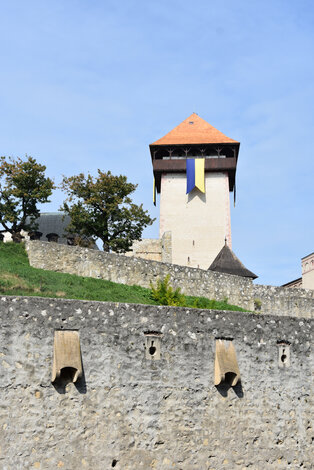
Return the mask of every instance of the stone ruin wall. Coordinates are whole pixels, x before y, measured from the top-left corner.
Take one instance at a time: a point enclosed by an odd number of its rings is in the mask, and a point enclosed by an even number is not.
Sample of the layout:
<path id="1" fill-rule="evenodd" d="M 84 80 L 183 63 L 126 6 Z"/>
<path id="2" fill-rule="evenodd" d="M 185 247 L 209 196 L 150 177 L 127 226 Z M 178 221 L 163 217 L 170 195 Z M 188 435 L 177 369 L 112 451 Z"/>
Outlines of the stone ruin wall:
<path id="1" fill-rule="evenodd" d="M 124 254 L 128 257 L 134 256 L 144 259 L 155 261 L 162 261 L 162 247 L 160 239 L 145 239 L 138 241 L 134 241 L 131 247 L 131 251 Z"/>
<path id="2" fill-rule="evenodd" d="M 131 247 L 131 251 L 125 253 L 125 256 L 132 257 L 137 257 L 148 260 L 170 263 L 172 262 L 172 241 L 171 232 L 165 232 L 161 238 L 162 239 L 143 239 L 138 241 L 134 241 Z"/>
<path id="3" fill-rule="evenodd" d="M 296 316 L 311 318 L 314 313 L 314 290 L 292 289 L 287 288 L 254 284 L 247 278 L 204 270 L 143 259 L 77 247 L 65 246 L 54 243 L 31 241 L 26 246 L 31 266 L 44 269 L 109 280 L 115 282 L 146 287 L 150 287 L 150 282 L 155 283 L 158 278 L 162 279 L 169 273 L 171 284 L 175 287 L 180 287 L 183 293 L 190 295 L 203 296 L 211 299 L 222 300 L 226 298 L 231 303 L 252 311 L 256 310 L 265 314 Z"/>
<path id="4" fill-rule="evenodd" d="M 230 469 L 275 470 L 299 469 L 310 470 L 312 459 L 310 446 L 313 435 L 311 425 L 312 414 L 310 380 L 313 361 L 310 350 L 311 320 L 265 315 L 191 309 L 28 297 L 1 297 L 0 302 L 1 334 L 0 343 L 0 469 L 5 470 L 41 469 L 134 470 L 215 470 Z M 79 330 L 84 376 L 76 385 L 56 386 L 51 385 L 54 333 L 56 329 Z M 242 381 L 233 388 L 225 384 L 214 386 L 215 340 L 218 336 L 233 339 Z M 146 332 L 160 332 L 160 360 L 148 359 L 144 345 Z M 290 365 L 283 368 L 279 348 L 281 342 L 290 343 Z"/>

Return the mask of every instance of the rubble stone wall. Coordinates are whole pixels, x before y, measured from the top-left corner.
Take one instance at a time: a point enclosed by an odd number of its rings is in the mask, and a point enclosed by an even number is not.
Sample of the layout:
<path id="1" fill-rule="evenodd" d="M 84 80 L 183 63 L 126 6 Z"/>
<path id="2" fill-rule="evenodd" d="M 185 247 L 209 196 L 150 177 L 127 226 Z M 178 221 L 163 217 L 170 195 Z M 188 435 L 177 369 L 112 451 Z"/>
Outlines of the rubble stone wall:
<path id="1" fill-rule="evenodd" d="M 314 313 L 314 290 L 294 289 L 253 284 L 251 279 L 194 268 L 121 255 L 77 247 L 58 245 L 60 244 L 37 241 L 29 241 L 26 246 L 31 266 L 48 270 L 63 272 L 102 279 L 130 285 L 138 285 L 144 287 L 150 287 L 150 282 L 155 283 L 157 278 L 163 278 L 169 274 L 171 283 L 174 287 L 180 287 L 185 294 L 205 297 L 218 300 L 228 299 L 229 303 L 237 305 L 249 310 L 281 315 L 308 317 L 312 317 Z"/>
<path id="2" fill-rule="evenodd" d="M 310 380 L 313 361 L 310 351 L 310 334 L 311 320 L 277 316 L 191 309 L 28 297 L 1 297 L 0 302 L 0 407 L 0 468 L 4 470 L 40 469 L 45 470 L 66 469 L 167 470 L 270 469 L 283 470 L 300 468 L 310 470 L 312 455 L 310 447 L 312 437 L 311 418 L 312 414 Z M 79 330 L 84 376 L 78 383 L 51 385 L 53 338 L 56 329 Z M 234 387 L 223 384 L 214 387 L 215 340 L 219 337 L 233 339 L 242 381 Z M 149 332 L 160 333 L 160 361 L 147 358 L 144 335 Z M 290 366 L 283 367 L 279 342 L 290 350 Z"/>

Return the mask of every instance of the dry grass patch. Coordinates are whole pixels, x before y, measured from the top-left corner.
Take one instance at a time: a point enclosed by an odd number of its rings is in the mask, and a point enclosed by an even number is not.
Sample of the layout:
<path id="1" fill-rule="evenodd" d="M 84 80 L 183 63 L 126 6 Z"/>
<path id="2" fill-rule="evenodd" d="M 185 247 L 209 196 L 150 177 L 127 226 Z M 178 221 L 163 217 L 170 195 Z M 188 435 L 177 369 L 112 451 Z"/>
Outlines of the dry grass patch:
<path id="1" fill-rule="evenodd" d="M 66 292 L 60 291 L 58 291 L 54 294 L 58 297 L 65 297 L 66 296 Z"/>
<path id="2" fill-rule="evenodd" d="M 11 290 L 20 289 L 33 290 L 33 289 L 28 282 L 24 279 L 15 274 L 6 272 L 2 273 L 1 272 L 0 289 L 4 287 Z"/>

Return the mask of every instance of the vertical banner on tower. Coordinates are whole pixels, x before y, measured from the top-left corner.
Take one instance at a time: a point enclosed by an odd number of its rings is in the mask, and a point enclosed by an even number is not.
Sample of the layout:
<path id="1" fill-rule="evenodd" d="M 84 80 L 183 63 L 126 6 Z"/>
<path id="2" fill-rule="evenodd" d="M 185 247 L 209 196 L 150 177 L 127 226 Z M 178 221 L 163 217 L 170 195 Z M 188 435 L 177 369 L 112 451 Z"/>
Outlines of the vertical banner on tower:
<path id="1" fill-rule="evenodd" d="M 205 158 L 198 158 L 196 159 L 187 159 L 186 162 L 187 184 L 186 194 L 187 194 L 195 188 L 198 188 L 201 192 L 205 193 Z"/>
<path id="2" fill-rule="evenodd" d="M 187 194 L 194 189 L 195 185 L 195 160 L 193 159 L 187 159 L 186 162 L 186 167 L 187 181 L 187 185 L 186 194 Z"/>
<path id="3" fill-rule="evenodd" d="M 203 158 L 199 158 L 195 160 L 195 185 L 201 192 L 205 193 L 205 159 Z"/>

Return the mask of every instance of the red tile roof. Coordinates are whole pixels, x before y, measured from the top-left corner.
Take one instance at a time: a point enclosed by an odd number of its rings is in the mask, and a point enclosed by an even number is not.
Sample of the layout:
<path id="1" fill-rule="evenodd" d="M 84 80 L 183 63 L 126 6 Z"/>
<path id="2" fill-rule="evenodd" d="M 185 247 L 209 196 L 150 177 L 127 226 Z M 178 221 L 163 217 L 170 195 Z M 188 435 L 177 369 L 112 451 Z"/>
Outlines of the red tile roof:
<path id="1" fill-rule="evenodd" d="M 164 136 L 151 144 L 152 145 L 159 145 L 202 144 L 211 144 L 240 143 L 228 137 L 205 121 L 195 113 L 194 113 L 186 119 L 180 124 Z"/>

